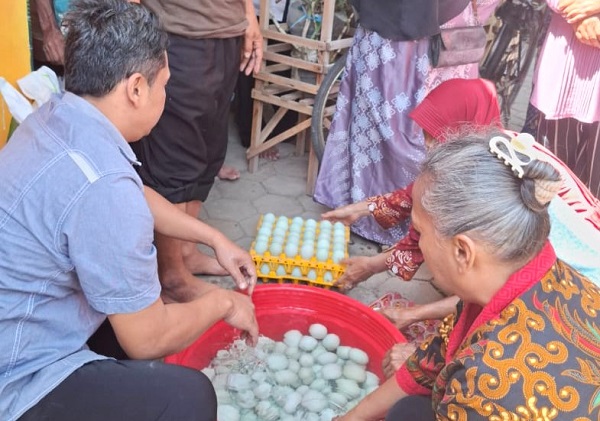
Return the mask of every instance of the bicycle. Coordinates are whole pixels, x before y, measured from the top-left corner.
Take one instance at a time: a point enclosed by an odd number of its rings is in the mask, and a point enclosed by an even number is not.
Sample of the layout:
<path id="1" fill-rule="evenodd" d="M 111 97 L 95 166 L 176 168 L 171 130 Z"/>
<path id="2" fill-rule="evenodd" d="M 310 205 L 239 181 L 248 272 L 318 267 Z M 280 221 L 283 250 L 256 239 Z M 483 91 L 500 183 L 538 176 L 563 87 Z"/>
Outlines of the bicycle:
<path id="1" fill-rule="evenodd" d="M 492 23 L 487 25 L 488 43 L 485 54 L 480 63 L 480 77 L 494 81 L 497 90 L 504 123 L 508 122 L 511 107 L 536 55 L 538 44 L 545 31 L 543 31 L 546 11 L 546 4 L 544 0 L 505 0 L 496 10 Z M 322 158 L 329 128 L 335 111 L 336 95 L 345 67 L 347 56 L 343 54 L 329 70 L 323 80 L 315 97 L 311 122 L 311 138 L 314 152 L 320 162 Z"/>

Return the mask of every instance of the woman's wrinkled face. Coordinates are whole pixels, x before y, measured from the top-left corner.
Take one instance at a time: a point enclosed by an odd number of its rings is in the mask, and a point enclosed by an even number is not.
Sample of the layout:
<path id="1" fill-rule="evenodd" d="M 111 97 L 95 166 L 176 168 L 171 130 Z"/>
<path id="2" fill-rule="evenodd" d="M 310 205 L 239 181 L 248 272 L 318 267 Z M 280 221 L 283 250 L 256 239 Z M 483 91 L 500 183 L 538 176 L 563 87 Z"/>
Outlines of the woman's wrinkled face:
<path id="1" fill-rule="evenodd" d="M 441 237 L 436 230 L 433 224 L 433 221 L 421 204 L 421 199 L 429 181 L 426 176 L 421 176 L 416 181 L 413 188 L 413 204 L 411 216 L 413 227 L 420 233 L 419 246 L 423 254 L 426 263 L 434 278 L 434 283 L 445 292 L 449 294 L 456 294 L 455 281 L 455 262 L 453 258 L 453 252 L 452 241 Z"/>

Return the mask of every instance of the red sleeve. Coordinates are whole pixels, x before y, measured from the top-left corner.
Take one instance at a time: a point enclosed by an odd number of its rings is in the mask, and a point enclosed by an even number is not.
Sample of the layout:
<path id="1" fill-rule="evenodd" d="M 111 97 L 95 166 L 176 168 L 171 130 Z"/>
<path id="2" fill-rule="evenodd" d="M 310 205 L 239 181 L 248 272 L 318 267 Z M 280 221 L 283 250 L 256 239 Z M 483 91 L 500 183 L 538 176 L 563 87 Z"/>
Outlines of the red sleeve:
<path id="1" fill-rule="evenodd" d="M 418 245 L 419 239 L 419 235 L 410 223 L 409 228 L 409 233 L 393 247 L 389 256 L 387 257 L 386 262 L 387 267 L 397 276 L 406 281 L 411 280 L 423 262 L 424 260 L 423 255 Z"/>
<path id="2" fill-rule="evenodd" d="M 412 208 L 412 184 L 404 189 L 399 189 L 391 193 L 384 195 L 371 197 L 367 199 L 369 210 L 377 222 L 384 228 L 391 228 L 404 220 L 410 216 Z"/>
<path id="3" fill-rule="evenodd" d="M 406 361 L 396 373 L 396 379 L 397 383 L 407 394 L 430 395 L 438 375 L 445 365 L 445 361 L 443 340 L 441 336 L 437 335 L 432 337 L 421 345 Z"/>

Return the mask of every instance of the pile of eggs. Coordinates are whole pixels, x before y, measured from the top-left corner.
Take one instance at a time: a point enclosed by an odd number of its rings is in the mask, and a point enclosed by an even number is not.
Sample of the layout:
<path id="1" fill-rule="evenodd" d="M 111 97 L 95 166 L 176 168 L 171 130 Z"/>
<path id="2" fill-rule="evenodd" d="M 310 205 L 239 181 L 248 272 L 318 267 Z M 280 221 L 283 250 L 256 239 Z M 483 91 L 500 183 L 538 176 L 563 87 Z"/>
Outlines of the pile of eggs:
<path id="1" fill-rule="evenodd" d="M 281 215 L 278 219 L 273 213 L 267 213 L 263 217 L 259 226 L 254 246 L 254 250 L 257 254 L 262 256 L 268 251 L 271 256 L 279 256 L 283 254 L 290 259 L 299 256 L 305 260 L 315 259 L 320 262 L 325 262 L 329 259 L 337 264 L 345 257 L 346 237 L 346 227 L 340 222 L 332 223 L 328 221 L 317 222 L 313 219 L 304 220 L 300 217 L 296 217 L 291 220 Z"/>
<path id="2" fill-rule="evenodd" d="M 361 349 L 342 345 L 337 334 L 330 333 L 323 324 L 312 324 L 306 336 L 298 330 L 290 330 L 284 334 L 283 341 L 278 342 L 266 337 L 260 337 L 256 347 L 248 347 L 243 340 L 237 340 L 230 349 L 219 351 L 209 366 L 202 370 L 210 379 L 216 391 L 218 402 L 218 421 L 330 421 L 336 416 L 347 412 L 369 393 L 378 387 L 379 377 L 366 369 L 370 357 Z"/>

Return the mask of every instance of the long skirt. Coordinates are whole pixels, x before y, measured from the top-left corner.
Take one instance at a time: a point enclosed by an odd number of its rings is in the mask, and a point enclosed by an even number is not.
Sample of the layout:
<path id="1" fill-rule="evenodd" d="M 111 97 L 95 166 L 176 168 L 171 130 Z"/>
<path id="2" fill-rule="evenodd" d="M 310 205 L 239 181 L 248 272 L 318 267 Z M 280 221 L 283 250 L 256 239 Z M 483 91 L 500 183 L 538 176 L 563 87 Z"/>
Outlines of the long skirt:
<path id="1" fill-rule="evenodd" d="M 406 186 L 415 180 L 425 152 L 422 130 L 407 114 L 426 96 L 425 82 L 429 66 L 428 49 L 428 39 L 413 41 L 393 41 L 383 38 L 376 33 L 359 27 L 354 36 L 337 100 L 337 107 L 328 138 L 316 185 L 314 199 L 323 205 L 334 208 L 361 201 L 371 196 L 387 193 Z M 402 224 L 388 230 L 381 228 L 373 218 L 363 218 L 352 226 L 352 231 L 370 240 L 387 245 L 395 243 L 406 234 L 407 224 Z"/>

